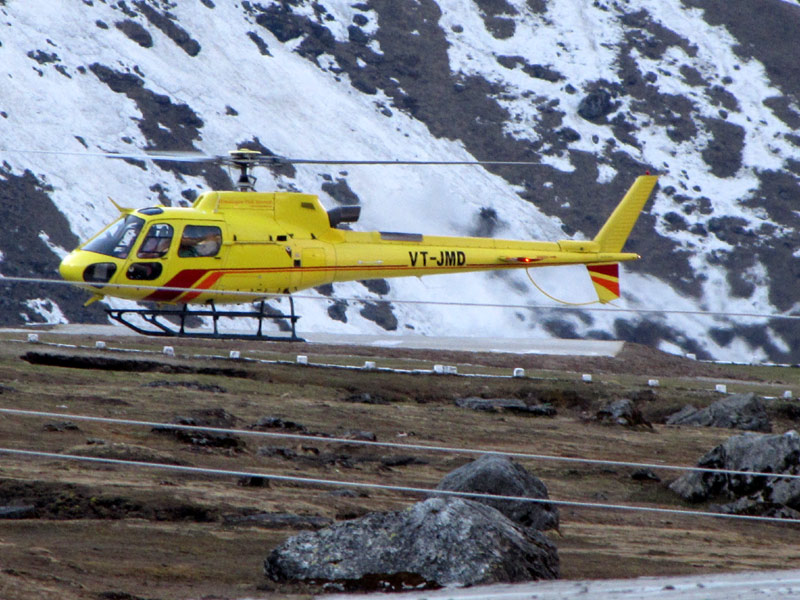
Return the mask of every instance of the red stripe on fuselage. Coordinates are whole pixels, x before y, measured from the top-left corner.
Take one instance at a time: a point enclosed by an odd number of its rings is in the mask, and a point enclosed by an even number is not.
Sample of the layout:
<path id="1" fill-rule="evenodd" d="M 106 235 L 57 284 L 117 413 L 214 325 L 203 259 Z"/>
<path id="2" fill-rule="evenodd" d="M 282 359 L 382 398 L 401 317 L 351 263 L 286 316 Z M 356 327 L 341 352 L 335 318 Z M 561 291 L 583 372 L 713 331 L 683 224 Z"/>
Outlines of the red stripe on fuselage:
<path id="1" fill-rule="evenodd" d="M 488 263 L 457 266 L 438 266 L 434 265 L 425 267 L 402 265 L 349 265 L 306 267 L 284 267 L 229 269 L 216 270 L 204 269 L 189 269 L 183 270 L 149 295 L 143 300 L 158 302 L 175 302 L 183 293 L 187 295 L 180 300 L 189 302 L 199 296 L 203 291 L 185 292 L 189 288 L 194 288 L 200 290 L 207 290 L 217 282 L 226 273 L 278 273 L 296 271 L 314 272 L 335 271 L 368 271 L 377 270 L 386 271 L 409 270 L 428 270 L 433 271 L 469 269 L 506 269 L 519 267 L 523 263 Z M 200 284 L 196 285 L 208 273 L 212 274 Z M 588 267 L 592 269 L 597 267 Z"/>
<path id="2" fill-rule="evenodd" d="M 156 290 L 148 296 L 143 299 L 145 300 L 159 302 L 169 302 L 173 301 L 184 292 L 178 289 L 174 290 L 164 288 L 190 288 L 207 273 L 210 271 L 206 269 L 189 269 L 181 271 L 175 276 L 163 285 L 163 287 Z"/>
<path id="3" fill-rule="evenodd" d="M 201 290 L 199 291 L 187 293 L 181 300 L 184 302 L 190 302 L 198 297 L 203 291 L 208 289 L 216 283 L 225 273 L 224 271 L 217 271 L 212 273 L 194 289 Z"/>

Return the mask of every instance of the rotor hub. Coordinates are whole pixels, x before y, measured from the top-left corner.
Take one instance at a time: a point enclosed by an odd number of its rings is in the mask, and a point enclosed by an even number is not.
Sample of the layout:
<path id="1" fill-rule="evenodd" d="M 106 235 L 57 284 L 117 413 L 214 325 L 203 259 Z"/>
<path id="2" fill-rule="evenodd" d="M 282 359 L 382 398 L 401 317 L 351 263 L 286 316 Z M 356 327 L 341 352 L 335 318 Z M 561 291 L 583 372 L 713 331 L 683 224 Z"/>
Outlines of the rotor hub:
<path id="1" fill-rule="evenodd" d="M 251 169 L 259 164 L 259 159 L 262 154 L 258 151 L 246 149 L 238 149 L 229 152 L 231 165 L 238 169 L 240 174 L 236 183 L 236 189 L 239 191 L 255 191 L 255 186 L 257 178 L 250 173 Z"/>

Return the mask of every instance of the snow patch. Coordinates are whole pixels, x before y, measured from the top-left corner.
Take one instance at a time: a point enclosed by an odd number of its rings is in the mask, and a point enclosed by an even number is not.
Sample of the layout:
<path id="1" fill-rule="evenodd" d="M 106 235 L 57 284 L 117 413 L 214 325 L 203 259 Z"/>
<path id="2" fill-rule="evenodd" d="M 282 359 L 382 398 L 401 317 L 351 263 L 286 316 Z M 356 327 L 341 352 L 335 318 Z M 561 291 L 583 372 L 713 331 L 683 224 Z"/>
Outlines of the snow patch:
<path id="1" fill-rule="evenodd" d="M 36 298 L 25 301 L 25 304 L 29 309 L 40 316 L 46 324 L 69 323 L 68 319 L 63 314 L 59 307 L 52 300 L 44 298 Z M 28 320 L 28 316 L 22 313 L 23 319 Z"/>

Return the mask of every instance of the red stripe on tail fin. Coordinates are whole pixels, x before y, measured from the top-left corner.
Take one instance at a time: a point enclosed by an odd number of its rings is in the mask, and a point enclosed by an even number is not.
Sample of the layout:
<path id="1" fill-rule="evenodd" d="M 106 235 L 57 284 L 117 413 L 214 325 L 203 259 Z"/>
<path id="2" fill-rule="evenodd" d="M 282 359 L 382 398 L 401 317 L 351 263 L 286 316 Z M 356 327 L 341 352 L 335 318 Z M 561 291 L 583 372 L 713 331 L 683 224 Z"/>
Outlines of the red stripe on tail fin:
<path id="1" fill-rule="evenodd" d="M 620 297 L 619 272 L 619 263 L 610 263 L 612 264 L 586 265 L 600 302 L 607 303 Z"/>

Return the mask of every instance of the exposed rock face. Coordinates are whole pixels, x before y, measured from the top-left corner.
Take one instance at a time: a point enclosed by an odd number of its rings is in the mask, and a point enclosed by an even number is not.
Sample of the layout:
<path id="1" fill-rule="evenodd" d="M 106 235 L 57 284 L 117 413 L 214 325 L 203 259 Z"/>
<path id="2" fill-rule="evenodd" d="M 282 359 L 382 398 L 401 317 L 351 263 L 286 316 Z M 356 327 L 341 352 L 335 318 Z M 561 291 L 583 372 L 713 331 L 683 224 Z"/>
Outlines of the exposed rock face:
<path id="1" fill-rule="evenodd" d="M 359 519 L 339 523 L 317 532 L 305 532 L 291 538 L 271 552 L 265 562 L 265 575 L 276 581 L 303 581 L 319 583 L 335 583 L 348 590 L 400 589 L 406 586 L 470 585 L 497 582 L 513 582 L 558 578 L 559 564 L 556 548 L 544 535 L 530 529 L 518 527 L 498 511 L 486 505 L 466 500 L 432 498 L 399 512 L 373 513 Z"/>
<path id="2" fill-rule="evenodd" d="M 545 499 L 549 498 L 547 489 L 543 482 L 517 463 L 507 457 L 499 455 L 484 455 L 475 461 L 462 466 L 446 475 L 436 487 L 440 490 L 467 492 Z M 559 525 L 559 515 L 558 508 L 552 504 L 526 501 L 480 499 L 479 502 L 492 506 L 516 523 L 538 530 L 557 529 Z"/>
<path id="3" fill-rule="evenodd" d="M 636 481 L 649 482 L 660 482 L 661 480 L 659 476 L 652 470 L 648 468 L 641 468 L 643 469 L 638 469 L 631 474 L 631 478 Z"/>
<path id="4" fill-rule="evenodd" d="M 161 425 L 151 428 L 152 433 L 169 435 L 182 442 L 201 447 L 226 449 L 234 451 L 242 451 L 246 446 L 245 442 L 233 434 L 189 429 Z M 220 407 L 215 409 L 196 410 L 189 416 L 177 416 L 173 418 L 172 422 L 178 425 L 227 429 L 235 426 L 237 418 Z"/>
<path id="5" fill-rule="evenodd" d="M 700 502 L 719 497 L 735 501 L 729 504 L 717 507 L 720 511 L 752 514 L 791 513 L 779 510 L 784 506 L 796 510 L 800 509 L 800 480 L 780 478 L 775 476 L 758 476 L 700 472 L 688 472 L 669 485 L 671 489 L 689 502 Z M 703 456 L 698 463 L 697 467 L 782 474 L 798 474 L 800 470 L 800 436 L 794 430 L 781 435 L 761 435 L 749 433 L 732 437 Z"/>
<path id="6" fill-rule="evenodd" d="M 691 425 L 737 429 L 767 433 L 772 431 L 772 426 L 762 401 L 752 393 L 733 395 L 713 403 L 709 407 L 699 410 L 689 405 L 669 417 L 666 422 L 669 425 Z"/>
<path id="7" fill-rule="evenodd" d="M 600 89 L 589 94 L 582 99 L 578 108 L 578 114 L 583 118 L 590 121 L 598 121 L 613 111 L 613 106 L 610 94 L 606 90 Z"/>
<path id="8" fill-rule="evenodd" d="M 722 505 L 711 505 L 712 510 L 727 514 L 738 514 L 764 516 L 772 518 L 795 519 L 800 519 L 800 512 L 781 503 L 764 501 L 757 498 L 751 498 L 743 497 L 733 502 Z"/>
<path id="9" fill-rule="evenodd" d="M 460 398 L 455 401 L 456 406 L 472 410 L 496 413 L 504 411 L 522 415 L 533 416 L 556 416 L 556 410 L 551 404 L 544 404 L 528 405 L 523 400 L 516 398 L 489 398 L 467 397 L 465 398 Z"/>

